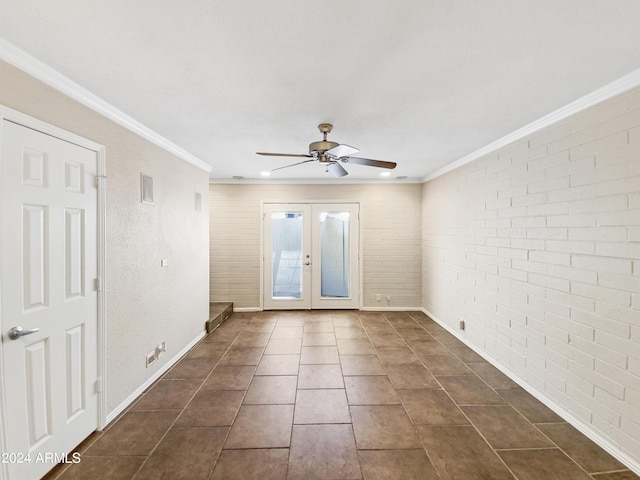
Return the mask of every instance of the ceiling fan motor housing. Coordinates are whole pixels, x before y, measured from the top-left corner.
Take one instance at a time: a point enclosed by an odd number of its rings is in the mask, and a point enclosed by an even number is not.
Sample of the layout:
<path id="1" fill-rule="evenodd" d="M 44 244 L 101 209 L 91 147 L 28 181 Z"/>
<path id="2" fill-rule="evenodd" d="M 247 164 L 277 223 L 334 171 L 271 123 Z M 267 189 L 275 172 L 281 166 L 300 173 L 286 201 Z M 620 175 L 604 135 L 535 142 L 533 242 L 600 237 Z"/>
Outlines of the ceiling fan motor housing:
<path id="1" fill-rule="evenodd" d="M 337 142 L 324 140 L 322 141 L 312 142 L 309 146 L 309 152 L 311 155 L 324 153 L 326 151 L 339 145 Z"/>

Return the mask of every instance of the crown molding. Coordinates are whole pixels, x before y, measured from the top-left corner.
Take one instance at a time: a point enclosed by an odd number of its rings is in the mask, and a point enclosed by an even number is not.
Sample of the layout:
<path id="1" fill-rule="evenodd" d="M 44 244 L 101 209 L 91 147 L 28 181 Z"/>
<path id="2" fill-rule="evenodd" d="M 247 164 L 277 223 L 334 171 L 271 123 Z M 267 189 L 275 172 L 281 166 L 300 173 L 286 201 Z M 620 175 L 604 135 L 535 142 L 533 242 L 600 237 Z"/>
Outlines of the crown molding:
<path id="1" fill-rule="evenodd" d="M 85 89 L 60 73 L 45 64 L 2 38 L 0 38 L 0 59 L 1 59 L 94 111 L 187 162 L 209 173 L 212 167 L 206 163 L 142 124 Z"/>
<path id="2" fill-rule="evenodd" d="M 499 139 L 423 177 L 421 182 L 426 182 L 467 164 L 499 149 L 513 142 L 528 136 L 595 105 L 627 91 L 640 85 L 640 68 L 584 96 Z"/>

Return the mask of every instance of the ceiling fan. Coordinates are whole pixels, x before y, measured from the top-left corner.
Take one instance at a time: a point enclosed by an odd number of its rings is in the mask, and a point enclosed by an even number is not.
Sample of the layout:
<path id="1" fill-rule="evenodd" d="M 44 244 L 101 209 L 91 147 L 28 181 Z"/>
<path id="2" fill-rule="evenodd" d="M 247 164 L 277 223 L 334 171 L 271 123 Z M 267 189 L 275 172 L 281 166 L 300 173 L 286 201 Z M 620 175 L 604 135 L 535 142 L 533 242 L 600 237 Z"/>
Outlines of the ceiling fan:
<path id="1" fill-rule="evenodd" d="M 350 156 L 360 151 L 350 146 L 327 140 L 327 134 L 330 133 L 333 127 L 331 124 L 323 123 L 317 126 L 323 135 L 323 141 L 312 142 L 309 146 L 309 154 L 295 154 L 275 153 L 255 152 L 259 155 L 270 156 L 301 157 L 308 158 L 307 160 L 277 168 L 272 171 L 274 171 L 314 161 L 318 161 L 326 166 L 326 171 L 331 173 L 337 177 L 342 177 L 349 174 L 338 162 L 356 164 L 390 169 L 394 169 L 398 164 L 391 162 Z"/>

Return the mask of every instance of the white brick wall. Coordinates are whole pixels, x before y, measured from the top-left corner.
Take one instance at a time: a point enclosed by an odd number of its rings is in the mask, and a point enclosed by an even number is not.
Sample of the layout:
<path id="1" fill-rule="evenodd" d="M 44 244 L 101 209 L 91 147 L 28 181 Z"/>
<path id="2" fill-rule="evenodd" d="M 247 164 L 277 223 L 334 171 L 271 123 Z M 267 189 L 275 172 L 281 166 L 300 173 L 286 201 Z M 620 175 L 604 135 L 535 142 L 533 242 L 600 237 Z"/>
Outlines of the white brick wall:
<path id="1" fill-rule="evenodd" d="M 456 330 L 459 318 L 466 319 L 465 339 L 595 432 L 600 438 L 640 467 L 640 193 L 640 88 L 599 105 L 424 184 L 423 189 L 423 273 L 422 277 L 423 307 L 451 329 Z"/>
<path id="2" fill-rule="evenodd" d="M 421 184 L 319 185 L 234 185 L 212 184 L 210 188 L 210 223 L 211 301 L 233 301 L 236 308 L 258 308 L 260 304 L 260 254 L 261 202 L 322 202 L 331 201 L 360 202 L 361 228 L 363 238 L 361 255 L 363 272 L 363 307 L 378 308 L 421 308 Z M 383 295 L 381 303 L 374 299 L 377 292 Z M 392 301 L 385 301 L 388 294 Z"/>

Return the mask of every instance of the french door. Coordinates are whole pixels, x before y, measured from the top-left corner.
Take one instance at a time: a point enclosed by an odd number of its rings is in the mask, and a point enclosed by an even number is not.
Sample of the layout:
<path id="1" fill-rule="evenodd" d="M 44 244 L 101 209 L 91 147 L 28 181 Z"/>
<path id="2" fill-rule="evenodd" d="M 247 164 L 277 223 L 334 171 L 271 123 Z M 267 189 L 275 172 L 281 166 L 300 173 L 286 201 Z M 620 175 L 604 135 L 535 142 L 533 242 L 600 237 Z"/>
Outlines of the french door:
<path id="1" fill-rule="evenodd" d="M 359 309 L 359 203 L 339 204 L 309 204 L 265 204 L 263 211 L 264 226 L 263 235 L 264 309 Z"/>

